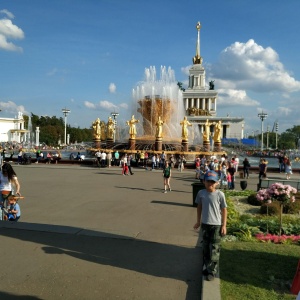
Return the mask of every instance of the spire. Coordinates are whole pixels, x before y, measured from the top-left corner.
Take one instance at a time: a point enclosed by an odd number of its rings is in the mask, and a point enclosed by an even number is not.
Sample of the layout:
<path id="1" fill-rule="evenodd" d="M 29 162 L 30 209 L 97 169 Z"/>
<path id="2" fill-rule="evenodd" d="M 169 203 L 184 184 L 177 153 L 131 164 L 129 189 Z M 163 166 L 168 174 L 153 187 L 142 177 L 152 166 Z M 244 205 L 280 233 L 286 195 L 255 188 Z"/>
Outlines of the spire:
<path id="1" fill-rule="evenodd" d="M 196 54 L 193 59 L 193 64 L 202 64 L 202 60 L 203 60 L 201 56 L 200 55 L 200 33 L 201 25 L 199 20 L 196 26 L 196 28 L 198 32 L 198 36 L 196 46 Z"/>

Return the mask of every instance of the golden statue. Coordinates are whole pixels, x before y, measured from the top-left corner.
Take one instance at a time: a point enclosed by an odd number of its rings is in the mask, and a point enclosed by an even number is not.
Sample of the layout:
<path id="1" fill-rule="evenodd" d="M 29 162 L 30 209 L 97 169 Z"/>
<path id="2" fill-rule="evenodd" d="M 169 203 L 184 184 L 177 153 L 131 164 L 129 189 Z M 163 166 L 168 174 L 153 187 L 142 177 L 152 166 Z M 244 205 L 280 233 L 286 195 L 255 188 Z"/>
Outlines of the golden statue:
<path id="1" fill-rule="evenodd" d="M 203 125 L 205 125 L 203 133 L 203 141 L 209 142 L 210 134 L 210 125 L 212 125 L 212 123 L 209 123 L 208 119 L 207 119 L 205 124 Z"/>
<path id="2" fill-rule="evenodd" d="M 220 119 L 215 125 L 214 134 L 214 138 L 213 136 L 214 142 L 221 142 L 221 134 L 222 124 Z"/>
<path id="3" fill-rule="evenodd" d="M 106 140 L 106 125 L 104 121 L 102 121 L 100 122 L 101 134 L 101 139 L 102 141 Z"/>
<path id="4" fill-rule="evenodd" d="M 108 118 L 107 127 L 107 131 L 106 129 L 107 135 L 107 139 L 113 139 L 114 137 L 114 133 L 115 129 L 114 126 L 115 126 L 114 122 L 111 117 Z"/>
<path id="5" fill-rule="evenodd" d="M 100 123 L 100 119 L 98 118 L 92 123 L 93 133 L 94 139 L 100 140 L 101 136 Z"/>
<path id="6" fill-rule="evenodd" d="M 192 124 L 188 121 L 186 115 L 183 120 L 180 123 L 180 124 L 182 127 L 182 140 L 186 140 L 187 142 L 188 138 L 188 126 L 192 126 Z"/>
<path id="7" fill-rule="evenodd" d="M 130 139 L 135 139 L 137 133 L 136 128 L 136 123 L 139 123 L 139 120 L 135 119 L 134 115 L 133 114 L 131 120 L 127 121 L 126 124 L 130 127 L 129 130 Z"/>
<path id="8" fill-rule="evenodd" d="M 162 126 L 164 123 L 164 121 L 160 119 L 162 118 L 159 116 L 157 121 L 156 124 L 156 138 L 162 138 Z"/>

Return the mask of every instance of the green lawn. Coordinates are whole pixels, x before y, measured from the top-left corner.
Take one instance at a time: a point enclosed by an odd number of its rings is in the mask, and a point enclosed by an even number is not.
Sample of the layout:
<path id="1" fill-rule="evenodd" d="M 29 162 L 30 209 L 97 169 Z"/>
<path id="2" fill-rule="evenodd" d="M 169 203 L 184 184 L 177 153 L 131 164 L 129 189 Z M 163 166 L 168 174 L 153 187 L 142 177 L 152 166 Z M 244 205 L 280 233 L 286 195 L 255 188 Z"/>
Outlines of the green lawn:
<path id="1" fill-rule="evenodd" d="M 248 242 L 223 242 L 222 246 L 220 262 L 221 295 L 223 300 L 242 300 L 240 299 L 255 300 L 295 300 L 296 296 L 290 293 L 290 286 L 295 275 L 300 255 L 300 249 L 299 245 L 288 245 L 268 243 Z"/>

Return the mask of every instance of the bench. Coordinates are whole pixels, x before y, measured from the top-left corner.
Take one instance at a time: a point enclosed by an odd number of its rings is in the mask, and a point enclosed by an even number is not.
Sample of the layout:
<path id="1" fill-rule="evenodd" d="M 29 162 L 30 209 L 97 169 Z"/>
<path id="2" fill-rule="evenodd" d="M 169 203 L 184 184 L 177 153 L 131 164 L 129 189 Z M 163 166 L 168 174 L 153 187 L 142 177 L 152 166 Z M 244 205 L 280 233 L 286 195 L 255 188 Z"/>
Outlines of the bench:
<path id="1" fill-rule="evenodd" d="M 280 183 L 284 185 L 289 185 L 296 189 L 298 190 L 296 191 L 300 191 L 300 181 L 298 180 L 293 180 L 275 179 L 261 179 L 260 188 L 261 189 L 269 188 L 269 186 L 275 183 Z"/>

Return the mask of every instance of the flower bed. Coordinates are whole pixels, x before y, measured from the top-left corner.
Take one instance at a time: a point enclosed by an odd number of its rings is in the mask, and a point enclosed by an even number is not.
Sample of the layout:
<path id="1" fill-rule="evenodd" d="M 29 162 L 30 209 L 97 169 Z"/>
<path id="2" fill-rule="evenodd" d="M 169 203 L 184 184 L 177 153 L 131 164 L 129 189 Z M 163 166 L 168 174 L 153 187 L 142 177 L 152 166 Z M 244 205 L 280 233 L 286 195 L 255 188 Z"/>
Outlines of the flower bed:
<path id="1" fill-rule="evenodd" d="M 289 235 L 291 236 L 283 235 L 279 236 L 277 235 L 267 234 L 259 233 L 261 234 L 256 234 L 255 236 L 259 241 L 264 242 L 272 242 L 276 244 L 281 244 L 290 243 L 288 244 L 295 243 L 299 243 L 300 241 L 300 235 Z"/>

